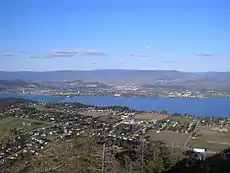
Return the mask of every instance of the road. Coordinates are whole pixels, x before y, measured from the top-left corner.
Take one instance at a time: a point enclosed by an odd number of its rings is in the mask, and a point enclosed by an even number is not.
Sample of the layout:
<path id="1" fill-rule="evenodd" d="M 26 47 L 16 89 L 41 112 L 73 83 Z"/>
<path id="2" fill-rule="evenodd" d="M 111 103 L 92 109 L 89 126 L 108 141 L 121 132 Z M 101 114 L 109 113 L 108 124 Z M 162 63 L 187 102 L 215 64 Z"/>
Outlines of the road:
<path id="1" fill-rule="evenodd" d="M 198 120 L 194 129 L 190 134 L 190 135 L 184 144 L 185 149 L 186 148 L 188 144 L 192 137 L 193 131 L 194 133 L 199 125 L 200 121 L 201 120 Z"/>

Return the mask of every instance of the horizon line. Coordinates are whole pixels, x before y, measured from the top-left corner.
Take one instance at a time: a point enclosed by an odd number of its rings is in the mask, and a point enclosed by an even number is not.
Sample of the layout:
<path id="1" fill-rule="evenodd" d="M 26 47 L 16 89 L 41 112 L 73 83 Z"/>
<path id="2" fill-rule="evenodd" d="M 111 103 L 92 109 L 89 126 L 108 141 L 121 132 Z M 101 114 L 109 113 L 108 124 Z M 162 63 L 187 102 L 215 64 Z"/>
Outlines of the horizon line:
<path id="1" fill-rule="evenodd" d="M 193 73 L 230 73 L 230 71 L 193 71 L 195 72 L 187 71 L 171 69 L 166 69 L 168 70 L 164 69 L 95 69 L 89 70 L 85 69 L 87 70 L 47 70 L 41 71 L 33 70 L 35 71 L 29 70 L 10 70 L 8 71 L 0 70 L 0 72 L 10 73 L 13 72 L 35 72 L 39 73 L 46 72 L 77 72 L 75 71 L 81 72 L 98 71 L 120 71 L 118 70 L 123 71 L 172 71 L 176 72 Z"/>

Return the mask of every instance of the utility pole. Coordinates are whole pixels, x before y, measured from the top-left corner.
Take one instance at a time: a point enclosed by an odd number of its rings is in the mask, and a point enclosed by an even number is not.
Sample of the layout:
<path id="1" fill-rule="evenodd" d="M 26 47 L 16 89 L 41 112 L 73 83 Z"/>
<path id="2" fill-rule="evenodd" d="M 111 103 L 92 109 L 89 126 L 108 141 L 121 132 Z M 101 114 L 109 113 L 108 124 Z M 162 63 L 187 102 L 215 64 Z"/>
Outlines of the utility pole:
<path id="1" fill-rule="evenodd" d="M 102 156 L 102 164 L 101 173 L 105 173 L 104 172 L 105 158 L 105 143 L 103 143 L 103 147 Z"/>

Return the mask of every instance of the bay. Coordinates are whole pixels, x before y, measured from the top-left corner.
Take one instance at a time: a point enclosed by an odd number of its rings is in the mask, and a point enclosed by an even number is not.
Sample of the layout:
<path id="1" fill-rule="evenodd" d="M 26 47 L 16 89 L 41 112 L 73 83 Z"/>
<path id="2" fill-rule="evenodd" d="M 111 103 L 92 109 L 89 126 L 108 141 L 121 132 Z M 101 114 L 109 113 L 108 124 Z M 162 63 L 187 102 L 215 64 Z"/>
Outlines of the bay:
<path id="1" fill-rule="evenodd" d="M 99 106 L 106 106 L 113 105 L 122 106 L 126 106 L 133 109 L 147 111 L 160 111 L 165 110 L 170 113 L 177 113 L 184 114 L 184 113 L 202 116 L 226 117 L 230 117 L 230 98 L 135 98 L 112 97 L 96 96 L 89 96 L 69 97 L 71 98 L 54 96 L 40 95 L 32 95 L 10 94 L 1 94 L 0 98 L 22 98 L 36 101 L 47 102 L 77 102 L 85 104 L 89 104 Z"/>

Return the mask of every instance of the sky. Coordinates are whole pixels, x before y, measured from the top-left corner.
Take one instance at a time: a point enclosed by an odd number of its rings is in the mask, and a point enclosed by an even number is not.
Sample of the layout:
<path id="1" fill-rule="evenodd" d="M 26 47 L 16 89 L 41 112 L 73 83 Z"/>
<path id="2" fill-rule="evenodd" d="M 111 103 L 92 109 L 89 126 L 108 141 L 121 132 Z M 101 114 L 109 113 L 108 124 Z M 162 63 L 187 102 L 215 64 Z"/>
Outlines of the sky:
<path id="1" fill-rule="evenodd" d="M 132 69 L 155 70 L 174 70 L 194 72 L 213 71 L 230 71 L 230 0 L 47 0 L 0 0 L 0 71 L 41 71 L 64 70 L 83 70 L 106 69 Z"/>

